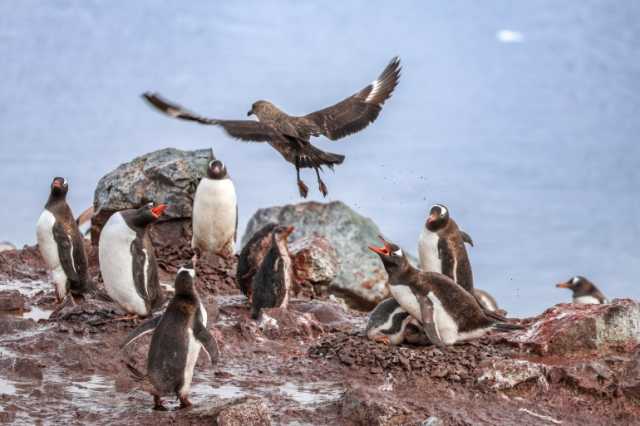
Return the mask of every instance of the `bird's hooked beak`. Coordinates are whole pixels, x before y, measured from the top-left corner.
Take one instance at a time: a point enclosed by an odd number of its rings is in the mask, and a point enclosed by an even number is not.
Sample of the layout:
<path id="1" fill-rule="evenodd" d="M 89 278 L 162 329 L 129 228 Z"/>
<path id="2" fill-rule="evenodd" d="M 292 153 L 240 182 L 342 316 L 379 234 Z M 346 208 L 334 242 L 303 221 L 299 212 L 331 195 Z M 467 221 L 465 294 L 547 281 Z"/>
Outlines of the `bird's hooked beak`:
<path id="1" fill-rule="evenodd" d="M 378 238 L 383 242 L 383 246 L 381 247 L 373 246 L 369 246 L 368 248 L 375 253 L 382 256 L 388 256 L 391 254 L 391 250 L 390 245 L 383 237 L 379 235 Z"/>
<path id="2" fill-rule="evenodd" d="M 254 114 L 254 113 L 253 109 L 252 109 L 248 111 L 247 114 L 248 117 Z"/>
<path id="3" fill-rule="evenodd" d="M 557 289 L 558 288 L 562 288 L 571 289 L 571 286 L 569 282 L 562 282 L 564 283 L 560 283 L 556 284 Z"/>
<path id="4" fill-rule="evenodd" d="M 166 204 L 159 204 L 159 205 L 151 209 L 151 211 L 153 215 L 156 219 L 160 217 L 164 212 L 166 210 L 167 206 Z"/>

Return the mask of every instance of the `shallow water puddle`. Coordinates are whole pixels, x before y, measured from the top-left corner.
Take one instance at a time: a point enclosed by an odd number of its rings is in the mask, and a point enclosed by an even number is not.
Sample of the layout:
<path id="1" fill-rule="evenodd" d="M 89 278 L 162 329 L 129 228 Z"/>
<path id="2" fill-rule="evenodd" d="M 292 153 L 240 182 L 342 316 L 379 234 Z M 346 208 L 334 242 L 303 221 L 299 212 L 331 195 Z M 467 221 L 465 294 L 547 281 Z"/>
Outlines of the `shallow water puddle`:
<path id="1" fill-rule="evenodd" d="M 338 384 L 327 382 L 320 382 L 300 384 L 295 384 L 291 382 L 287 382 L 277 388 L 288 397 L 302 405 L 312 405 L 328 403 L 339 399 L 344 390 Z"/>

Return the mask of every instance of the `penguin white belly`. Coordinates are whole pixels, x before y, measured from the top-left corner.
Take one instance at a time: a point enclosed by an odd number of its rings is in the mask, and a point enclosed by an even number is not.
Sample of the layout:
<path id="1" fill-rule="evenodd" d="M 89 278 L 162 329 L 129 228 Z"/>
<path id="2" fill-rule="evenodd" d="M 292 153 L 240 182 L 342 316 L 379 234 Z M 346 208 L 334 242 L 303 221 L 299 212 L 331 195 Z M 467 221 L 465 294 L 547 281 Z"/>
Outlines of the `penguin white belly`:
<path id="1" fill-rule="evenodd" d="M 194 199 L 193 212 L 193 235 L 192 246 L 199 247 L 204 250 L 216 253 L 222 252 L 227 246 L 232 255 L 235 250 L 234 236 L 236 227 L 237 202 L 234 184 L 230 179 L 217 180 L 205 178 L 199 183 Z"/>
<path id="2" fill-rule="evenodd" d="M 434 314 L 434 324 L 440 338 L 444 344 L 449 345 L 454 343 L 461 339 L 458 332 L 458 325 L 444 307 L 439 299 L 433 292 L 429 292 L 427 296 L 432 302 Z"/>
<path id="3" fill-rule="evenodd" d="M 403 285 L 391 285 L 390 290 L 391 294 L 401 307 L 408 312 L 411 316 L 415 318 L 419 321 L 422 321 L 421 308 L 416 296 L 413 292 L 410 287 Z"/>
<path id="4" fill-rule="evenodd" d="M 188 343 L 186 361 L 183 376 L 183 384 L 179 391 L 180 396 L 186 397 L 189 394 L 196 362 L 202 345 L 194 336 L 192 328 L 187 329 L 188 339 Z M 202 317 L 202 322 L 205 328 L 207 324 L 207 314 L 205 309 L 201 302 L 200 306 L 200 310 Z"/>
<path id="5" fill-rule="evenodd" d="M 53 227 L 56 221 L 54 215 L 49 211 L 45 209 L 42 213 L 37 223 L 36 231 L 39 250 L 47 265 L 51 271 L 58 299 L 63 299 L 66 295 L 66 287 L 67 277 L 61 265 L 57 244 L 53 236 Z"/>
<path id="6" fill-rule="evenodd" d="M 430 231 L 424 227 L 418 242 L 418 252 L 420 267 L 423 271 L 442 273 L 442 264 L 439 255 L 438 244 L 439 238 L 438 234 Z"/>
<path id="7" fill-rule="evenodd" d="M 579 304 L 600 304 L 600 301 L 596 298 L 592 296 L 580 296 L 573 299 L 574 303 Z"/>
<path id="8" fill-rule="evenodd" d="M 392 345 L 398 345 L 403 342 L 405 335 L 405 330 L 408 323 L 414 319 L 410 315 L 403 320 L 399 328 L 395 333 L 391 333 L 394 320 L 394 318 L 407 312 L 401 307 L 397 307 L 387 318 L 385 322 L 374 327 L 371 327 L 367 332 L 368 339 L 374 340 L 378 337 L 382 336 L 387 337 Z"/>
<path id="9" fill-rule="evenodd" d="M 117 213 L 111 216 L 101 233 L 99 243 L 99 256 L 100 266 L 105 288 L 109 296 L 119 304 L 128 312 L 143 316 L 148 314 L 145 302 L 137 292 L 133 278 L 133 263 L 131 251 L 131 244 L 136 237 L 135 232 L 128 227 L 120 213 Z"/>

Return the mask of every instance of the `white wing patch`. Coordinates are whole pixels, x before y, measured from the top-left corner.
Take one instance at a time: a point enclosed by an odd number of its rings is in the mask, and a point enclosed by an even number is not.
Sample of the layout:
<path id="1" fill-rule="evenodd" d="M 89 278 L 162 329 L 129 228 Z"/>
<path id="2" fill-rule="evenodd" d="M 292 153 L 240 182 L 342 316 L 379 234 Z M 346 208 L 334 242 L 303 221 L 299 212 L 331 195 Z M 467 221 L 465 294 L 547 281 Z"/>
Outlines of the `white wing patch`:
<path id="1" fill-rule="evenodd" d="M 371 102 L 375 97 L 380 89 L 381 83 L 380 81 L 376 80 L 371 83 L 373 87 L 370 93 L 365 100 L 365 102 Z"/>
<path id="2" fill-rule="evenodd" d="M 144 286 L 145 296 L 149 296 L 148 287 L 148 279 L 147 275 L 149 264 L 149 257 L 146 249 L 143 248 L 143 252 L 145 257 L 144 268 L 143 272 Z"/>

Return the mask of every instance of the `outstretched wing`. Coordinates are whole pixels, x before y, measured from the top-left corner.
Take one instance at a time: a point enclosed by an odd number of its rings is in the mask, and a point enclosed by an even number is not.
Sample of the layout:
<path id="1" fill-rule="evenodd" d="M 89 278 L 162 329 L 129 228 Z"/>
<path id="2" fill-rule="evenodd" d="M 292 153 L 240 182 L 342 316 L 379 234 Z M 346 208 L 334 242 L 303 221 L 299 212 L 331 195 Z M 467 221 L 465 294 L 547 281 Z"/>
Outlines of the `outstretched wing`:
<path id="1" fill-rule="evenodd" d="M 270 125 L 258 121 L 248 120 L 221 120 L 200 116 L 188 110 L 177 104 L 172 103 L 160 96 L 159 94 L 147 92 L 142 95 L 151 105 L 160 111 L 172 117 L 184 120 L 196 122 L 206 125 L 214 125 L 221 126 L 230 136 L 243 141 L 262 142 L 277 142 L 283 140 L 283 136 Z"/>
<path id="2" fill-rule="evenodd" d="M 394 57 L 377 79 L 360 91 L 336 104 L 327 108 L 312 113 L 300 118 L 300 125 L 310 127 L 310 133 L 317 137 L 320 133 L 333 141 L 357 132 L 365 128 L 377 118 L 385 102 L 391 95 L 398 83 L 401 69 L 399 57 Z"/>
<path id="3" fill-rule="evenodd" d="M 130 333 L 120 347 L 122 349 L 134 341 L 143 336 L 155 330 L 159 324 L 162 318 L 161 314 L 146 321 L 139 326 Z"/>

